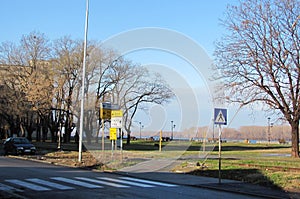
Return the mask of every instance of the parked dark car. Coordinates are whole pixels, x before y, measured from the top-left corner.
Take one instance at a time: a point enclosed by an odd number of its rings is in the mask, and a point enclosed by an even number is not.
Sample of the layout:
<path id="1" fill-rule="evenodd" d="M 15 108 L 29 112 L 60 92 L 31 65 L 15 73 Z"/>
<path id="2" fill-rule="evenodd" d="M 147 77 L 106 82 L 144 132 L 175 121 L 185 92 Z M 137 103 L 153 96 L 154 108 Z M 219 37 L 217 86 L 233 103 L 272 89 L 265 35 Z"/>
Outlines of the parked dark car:
<path id="1" fill-rule="evenodd" d="M 4 142 L 4 153 L 5 155 L 10 154 L 18 155 L 23 154 L 35 154 L 36 152 L 36 148 L 27 138 L 23 137 L 13 137 L 6 139 Z"/>

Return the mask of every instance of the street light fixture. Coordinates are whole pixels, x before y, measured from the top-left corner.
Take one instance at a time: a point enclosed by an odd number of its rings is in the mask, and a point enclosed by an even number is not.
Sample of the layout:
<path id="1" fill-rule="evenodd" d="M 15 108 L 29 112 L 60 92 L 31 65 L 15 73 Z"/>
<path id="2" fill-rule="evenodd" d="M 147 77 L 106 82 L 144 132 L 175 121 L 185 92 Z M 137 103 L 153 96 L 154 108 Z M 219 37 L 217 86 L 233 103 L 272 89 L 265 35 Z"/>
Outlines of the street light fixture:
<path id="1" fill-rule="evenodd" d="M 61 147 L 62 143 L 62 140 L 64 132 L 64 127 L 65 129 L 64 125 L 65 123 L 64 119 L 64 115 L 61 115 L 59 120 L 59 124 L 58 137 L 58 145 L 57 149 L 60 151 L 62 151 L 62 145 Z"/>

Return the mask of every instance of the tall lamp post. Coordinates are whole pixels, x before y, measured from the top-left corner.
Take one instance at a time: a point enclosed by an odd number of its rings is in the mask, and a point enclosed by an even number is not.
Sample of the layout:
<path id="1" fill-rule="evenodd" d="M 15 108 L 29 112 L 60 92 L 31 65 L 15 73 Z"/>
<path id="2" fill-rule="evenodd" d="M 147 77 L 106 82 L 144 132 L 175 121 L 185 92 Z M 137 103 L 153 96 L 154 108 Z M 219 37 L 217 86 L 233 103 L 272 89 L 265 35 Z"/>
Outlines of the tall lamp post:
<path id="1" fill-rule="evenodd" d="M 140 128 L 139 127 L 140 138 L 141 140 L 141 129 L 144 127 L 141 122 L 139 122 Z"/>
<path id="2" fill-rule="evenodd" d="M 84 111 L 84 106 L 85 88 L 85 76 L 86 64 L 87 46 L 87 40 L 88 22 L 89 0 L 86 0 L 86 13 L 85 20 L 84 39 L 84 49 L 83 58 L 82 77 L 81 99 L 80 112 L 80 130 L 79 128 L 80 133 L 79 137 L 78 162 L 81 162 L 82 160 L 82 144 L 83 138 L 82 140 L 83 134 L 83 129 Z"/>
<path id="3" fill-rule="evenodd" d="M 270 117 L 268 117 L 268 144 L 270 144 L 271 134 L 271 128 L 273 127 L 273 123 L 270 123 Z"/>
<path id="4" fill-rule="evenodd" d="M 65 122 L 63 117 L 65 116 L 63 115 L 61 115 L 59 121 L 59 126 L 58 141 L 58 147 L 57 147 L 59 151 L 62 151 L 62 142 L 63 134 L 65 133 L 64 130 L 66 129 L 64 129 L 65 127 L 64 126 Z"/>
<path id="5" fill-rule="evenodd" d="M 173 135 L 174 129 L 176 125 L 172 123 L 174 123 L 174 121 L 171 121 L 171 140 L 173 140 Z"/>

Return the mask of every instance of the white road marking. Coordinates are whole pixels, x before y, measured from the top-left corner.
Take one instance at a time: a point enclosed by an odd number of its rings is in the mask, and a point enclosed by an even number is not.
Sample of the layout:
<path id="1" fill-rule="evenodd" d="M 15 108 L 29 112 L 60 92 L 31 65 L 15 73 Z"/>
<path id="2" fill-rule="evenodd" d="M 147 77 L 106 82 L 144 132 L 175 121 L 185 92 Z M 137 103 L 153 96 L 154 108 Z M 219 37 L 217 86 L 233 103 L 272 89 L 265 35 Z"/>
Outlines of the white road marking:
<path id="1" fill-rule="evenodd" d="M 23 190 L 18 189 L 4 184 L 0 183 L 0 190 L 4 191 L 8 191 L 15 190 L 19 192 L 23 192 Z"/>
<path id="2" fill-rule="evenodd" d="M 41 186 L 30 183 L 15 179 L 8 179 L 10 180 L 6 180 L 4 181 L 8 182 L 24 187 L 32 190 L 39 191 L 47 191 L 51 190 L 51 189 Z"/>
<path id="3" fill-rule="evenodd" d="M 144 184 L 130 181 L 123 180 L 111 178 L 103 177 L 98 177 L 98 179 L 107 180 L 120 183 L 127 184 L 131 185 L 136 186 L 147 188 L 154 187 L 154 186 L 148 184 Z"/>
<path id="4" fill-rule="evenodd" d="M 175 184 L 159 182 L 150 180 L 146 180 L 130 177 L 119 177 L 115 178 L 105 177 L 96 177 L 97 179 L 93 178 L 81 177 L 75 177 L 75 179 L 60 177 L 51 177 L 50 179 L 70 184 L 88 188 L 102 188 L 104 187 L 99 185 L 103 185 L 110 186 L 120 188 L 126 188 L 130 187 L 129 185 L 141 187 L 145 188 L 149 188 L 157 186 L 174 187 L 179 186 Z M 67 190 L 76 189 L 76 187 L 69 186 L 54 182 L 37 178 L 29 178 L 24 180 L 12 179 L 5 180 L 6 182 L 23 187 L 36 191 L 47 191 L 55 189 L 63 190 Z M 0 190 L 8 191 L 13 190 L 22 192 L 23 190 L 16 188 L 12 186 L 0 183 Z"/>
<path id="5" fill-rule="evenodd" d="M 118 184 L 110 182 L 102 181 L 88 178 L 82 177 L 74 177 L 77 179 L 84 180 L 90 182 L 101 184 L 115 187 L 120 188 L 128 188 L 129 186 Z"/>
<path id="6" fill-rule="evenodd" d="M 52 182 L 36 178 L 31 178 L 29 179 L 25 179 L 28 181 L 39 184 L 54 188 L 62 190 L 66 190 L 75 189 L 72 187 L 67 186 Z"/>
<path id="7" fill-rule="evenodd" d="M 58 181 L 59 181 L 68 183 L 84 187 L 89 188 L 102 188 L 102 186 L 92 184 L 76 180 L 66 178 L 62 177 L 54 177 L 50 178 Z"/>
<path id="8" fill-rule="evenodd" d="M 122 179 L 134 181 L 144 183 L 150 184 L 163 186 L 170 187 L 174 187 L 178 186 L 178 185 L 166 183 L 159 182 L 155 181 L 145 180 L 129 177 L 119 177 Z"/>

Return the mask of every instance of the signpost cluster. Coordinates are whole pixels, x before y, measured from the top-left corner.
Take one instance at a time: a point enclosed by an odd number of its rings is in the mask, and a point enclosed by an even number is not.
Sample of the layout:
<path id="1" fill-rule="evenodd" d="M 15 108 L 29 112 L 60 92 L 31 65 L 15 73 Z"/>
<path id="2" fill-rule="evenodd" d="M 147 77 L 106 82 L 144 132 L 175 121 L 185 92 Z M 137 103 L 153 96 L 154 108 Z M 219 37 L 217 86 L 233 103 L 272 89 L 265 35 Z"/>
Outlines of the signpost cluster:
<path id="1" fill-rule="evenodd" d="M 122 141 L 122 135 L 121 131 L 123 124 L 123 111 L 121 110 L 119 105 L 117 105 L 109 103 L 105 102 L 107 103 L 101 103 L 100 106 L 100 118 L 102 125 L 101 130 L 102 128 L 102 150 L 104 153 L 104 124 L 105 120 L 109 120 L 110 122 L 109 138 L 111 141 L 112 150 L 112 154 L 113 156 L 113 152 L 116 140 L 117 140 L 117 135 L 119 131 L 120 135 L 120 149 L 122 153 L 123 144 Z"/>
<path id="2" fill-rule="evenodd" d="M 227 109 L 217 108 L 215 108 L 214 111 L 214 125 L 219 125 L 219 183 L 221 183 L 221 131 L 221 125 L 227 125 Z"/>

